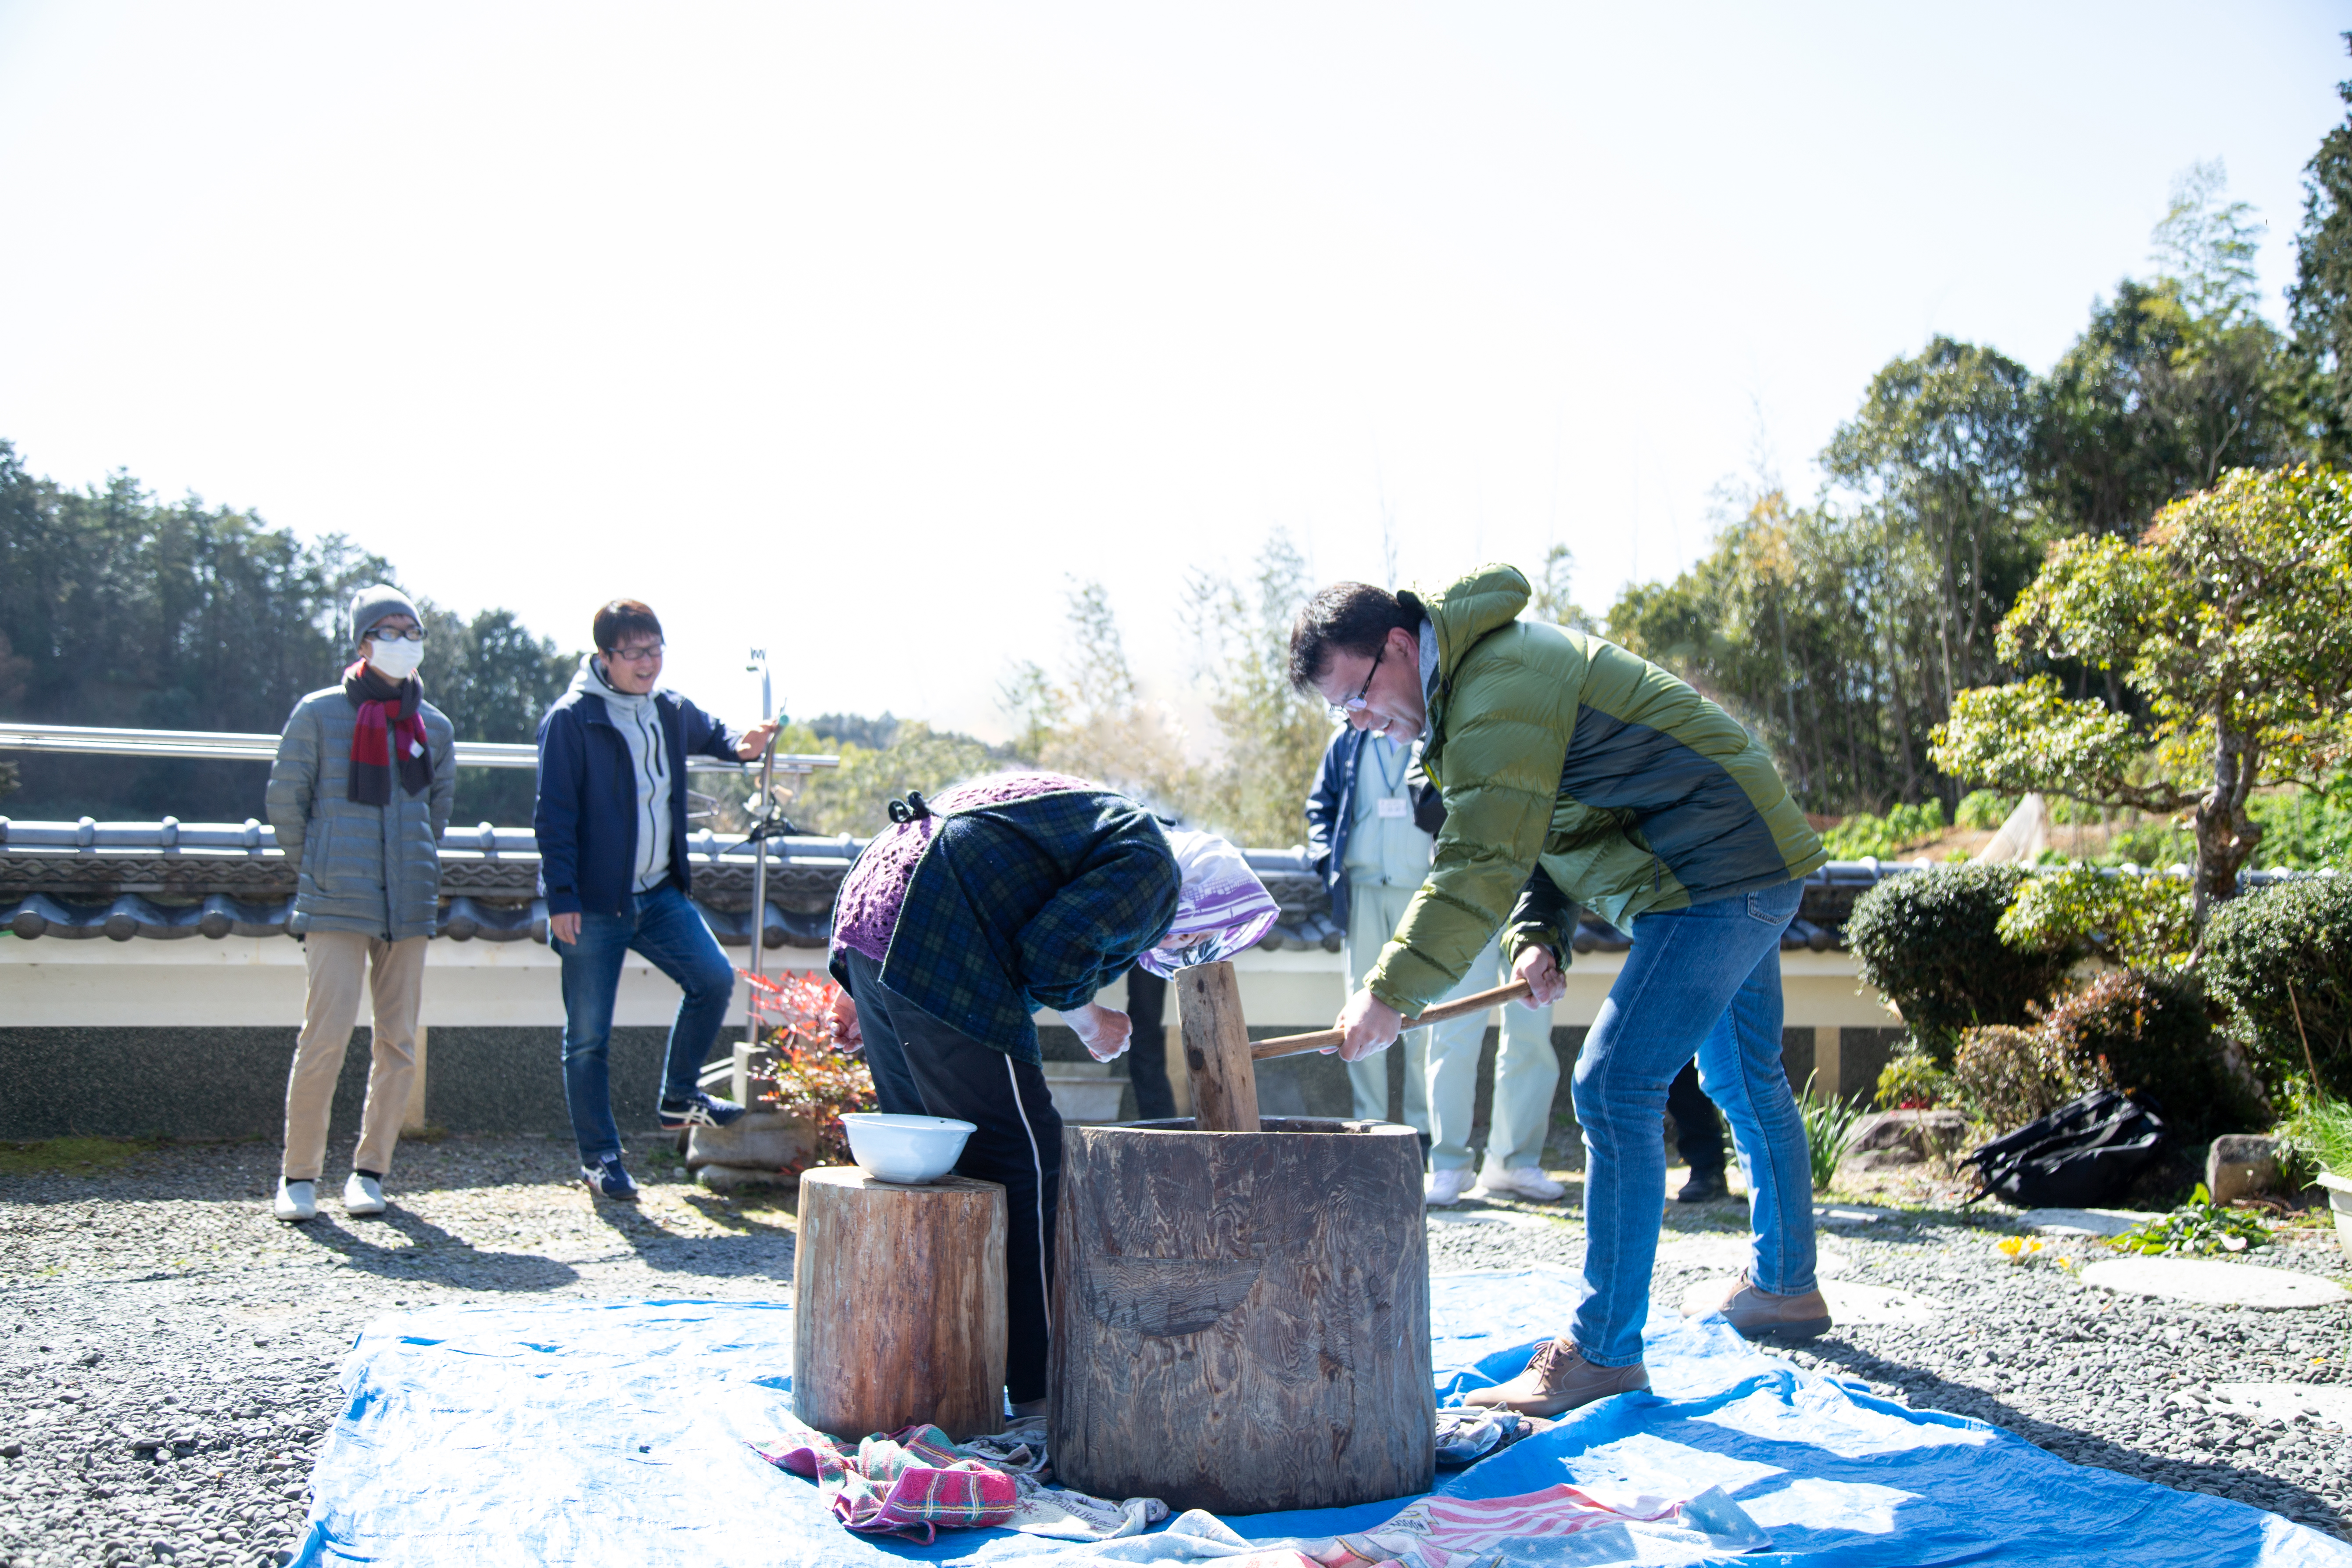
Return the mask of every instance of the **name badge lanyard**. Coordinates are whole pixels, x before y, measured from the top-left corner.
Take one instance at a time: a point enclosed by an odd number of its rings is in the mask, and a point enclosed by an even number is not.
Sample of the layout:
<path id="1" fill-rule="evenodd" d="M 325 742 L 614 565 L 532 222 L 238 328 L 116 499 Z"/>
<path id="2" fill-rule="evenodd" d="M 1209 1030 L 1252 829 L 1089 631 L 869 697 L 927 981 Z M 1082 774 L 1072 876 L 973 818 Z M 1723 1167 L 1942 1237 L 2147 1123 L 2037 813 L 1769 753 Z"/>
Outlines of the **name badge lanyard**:
<path id="1" fill-rule="evenodd" d="M 1396 748 L 1400 753 L 1400 770 L 1394 779 L 1389 776 L 1383 754 L 1389 744 L 1376 736 L 1367 743 L 1375 750 L 1374 763 L 1384 785 L 1383 794 L 1376 803 L 1376 817 L 1382 819 L 1404 819 L 1410 816 L 1409 803 L 1396 795 L 1410 767 L 1410 757 L 1402 747 Z"/>

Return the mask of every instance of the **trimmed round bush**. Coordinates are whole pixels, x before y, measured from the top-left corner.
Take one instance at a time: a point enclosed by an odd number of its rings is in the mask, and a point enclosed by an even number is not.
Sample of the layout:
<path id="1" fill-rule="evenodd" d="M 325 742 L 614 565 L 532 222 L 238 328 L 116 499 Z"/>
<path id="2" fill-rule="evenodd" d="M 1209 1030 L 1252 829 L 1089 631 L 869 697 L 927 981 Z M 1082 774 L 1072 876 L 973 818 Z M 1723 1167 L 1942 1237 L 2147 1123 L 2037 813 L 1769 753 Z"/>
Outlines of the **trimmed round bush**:
<path id="1" fill-rule="evenodd" d="M 2012 948 L 1999 936 L 1999 921 L 2028 875 L 2021 867 L 1965 864 L 1889 877 L 1857 899 L 1844 931 L 1863 979 L 1884 994 L 1899 1010 L 1915 1042 L 1940 1066 L 1949 1067 L 1961 1030 L 1990 1026 L 2022 1026 L 2030 1022 L 2028 1007 L 2057 987 L 2077 953 L 2071 947 L 2045 950 Z"/>
<path id="2" fill-rule="evenodd" d="M 2074 1064 L 2086 1082 L 2105 1082 L 2151 1100 L 2173 1122 L 2211 1131 L 2249 1121 L 2254 1110 L 2226 1065 L 2202 989 L 2193 979 L 2136 970 L 2116 970 L 2099 974 L 2087 984 L 2049 1006 L 2039 1027 L 2053 1058 Z"/>
<path id="3" fill-rule="evenodd" d="M 2307 878 L 2250 890 L 2218 907 L 2209 918 L 2200 967 L 2208 992 L 2226 1010 L 2231 1034 L 2245 1047 L 2258 1076 L 2275 1102 L 2311 1085 L 2312 1067 L 2306 1063 L 2305 1038 L 2325 1092 L 2340 1100 L 2352 1100 L 2352 877 Z"/>
<path id="4" fill-rule="evenodd" d="M 2102 1063 L 2074 1058 L 2042 1030 L 1997 1026 L 1968 1029 L 1960 1037 L 1951 1077 L 1964 1105 L 2005 1134 L 2096 1088 L 2110 1087 Z"/>

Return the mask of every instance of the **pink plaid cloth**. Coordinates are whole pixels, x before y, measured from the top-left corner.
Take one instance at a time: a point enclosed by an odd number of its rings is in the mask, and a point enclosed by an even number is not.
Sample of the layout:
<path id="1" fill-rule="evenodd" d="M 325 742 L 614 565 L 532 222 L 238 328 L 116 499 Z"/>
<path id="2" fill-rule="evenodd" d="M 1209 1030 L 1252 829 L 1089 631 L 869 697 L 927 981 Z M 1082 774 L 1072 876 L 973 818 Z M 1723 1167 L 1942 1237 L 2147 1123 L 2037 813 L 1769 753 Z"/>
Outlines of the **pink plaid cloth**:
<path id="1" fill-rule="evenodd" d="M 934 1542 L 939 1527 L 999 1526 L 1010 1520 L 1019 1500 L 1017 1477 L 961 1454 L 940 1428 L 921 1424 L 886 1436 L 876 1435 L 860 1439 L 855 1456 L 845 1453 L 831 1436 L 800 1426 L 781 1452 L 762 1454 L 771 1463 L 817 1481 L 836 1518 L 853 1531 L 895 1534 L 927 1545 Z"/>

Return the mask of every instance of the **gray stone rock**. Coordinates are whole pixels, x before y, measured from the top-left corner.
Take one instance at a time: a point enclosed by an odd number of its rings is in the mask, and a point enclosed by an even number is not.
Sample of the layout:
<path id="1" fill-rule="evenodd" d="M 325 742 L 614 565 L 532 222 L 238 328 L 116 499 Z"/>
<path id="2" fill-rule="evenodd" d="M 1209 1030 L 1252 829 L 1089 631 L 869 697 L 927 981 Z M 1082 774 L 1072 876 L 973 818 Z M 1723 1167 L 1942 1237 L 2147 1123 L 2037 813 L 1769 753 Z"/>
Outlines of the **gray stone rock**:
<path id="1" fill-rule="evenodd" d="M 2239 1306 L 2265 1310 L 2288 1310 L 2334 1306 L 2352 1300 L 2352 1293 L 2324 1279 L 2285 1269 L 2210 1259 L 2167 1257 L 2135 1257 L 2096 1262 L 2080 1270 L 2084 1282 L 2124 1294 L 2150 1296 L 2198 1304 Z"/>
<path id="2" fill-rule="evenodd" d="M 1865 1170 L 1922 1163 L 1956 1153 L 1968 1140 L 1968 1121 L 1963 1113 L 1955 1110 L 1930 1109 L 1876 1111 L 1858 1121 L 1846 1150 L 1846 1159 Z"/>
<path id="3" fill-rule="evenodd" d="M 805 1121 L 773 1111 L 751 1111 L 726 1128 L 697 1127 L 690 1134 L 686 1160 L 688 1170 L 698 1171 L 711 1165 L 728 1165 L 775 1173 L 789 1165 L 806 1163 L 814 1152 L 814 1131 Z"/>
<path id="4" fill-rule="evenodd" d="M 702 1166 L 697 1173 L 699 1184 L 710 1191 L 721 1193 L 768 1189 L 789 1190 L 798 1186 L 798 1172 L 788 1173 L 773 1169 L 710 1163 Z"/>
<path id="5" fill-rule="evenodd" d="M 2214 1139 L 2209 1150 L 2204 1181 L 2215 1203 L 2227 1204 L 2239 1198 L 2274 1190 L 2280 1180 L 2279 1150 L 2276 1140 L 2263 1135 L 2230 1134 Z"/>

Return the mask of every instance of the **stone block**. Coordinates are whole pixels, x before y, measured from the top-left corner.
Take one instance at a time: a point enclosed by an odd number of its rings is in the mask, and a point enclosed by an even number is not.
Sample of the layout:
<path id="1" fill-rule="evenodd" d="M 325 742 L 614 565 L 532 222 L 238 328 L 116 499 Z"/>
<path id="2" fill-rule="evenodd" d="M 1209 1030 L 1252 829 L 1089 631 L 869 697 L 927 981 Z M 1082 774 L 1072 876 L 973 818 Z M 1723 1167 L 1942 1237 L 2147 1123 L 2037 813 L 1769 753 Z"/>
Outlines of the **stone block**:
<path id="1" fill-rule="evenodd" d="M 2273 1191 L 2280 1179 L 2278 1143 L 2274 1139 L 2262 1135 L 2232 1134 L 2216 1138 L 2210 1146 L 2204 1180 L 2214 1203 L 2226 1204 L 2242 1197 Z"/>
<path id="2" fill-rule="evenodd" d="M 711 1163 L 701 1167 L 697 1173 L 698 1182 L 708 1190 L 723 1194 L 749 1191 L 772 1190 L 790 1191 L 798 1188 L 799 1173 Z"/>
<path id="3" fill-rule="evenodd" d="M 1112 1065 L 1090 1060 L 1084 1063 L 1051 1060 L 1044 1065 L 1043 1074 L 1056 1110 L 1066 1122 L 1101 1123 L 1118 1120 L 1121 1093 L 1127 1086 L 1125 1076 L 1112 1077 Z"/>
<path id="4" fill-rule="evenodd" d="M 695 1127 L 688 1141 L 686 1163 L 690 1170 L 722 1165 L 777 1172 L 789 1165 L 805 1164 L 814 1153 L 814 1132 L 807 1122 L 775 1111 L 750 1111 L 729 1127 Z"/>
<path id="5" fill-rule="evenodd" d="M 1963 1113 L 1950 1109 L 1886 1110 L 1872 1113 L 1856 1122 L 1845 1156 L 1864 1170 L 1923 1163 L 1957 1153 L 1968 1139 L 1968 1121 Z"/>

